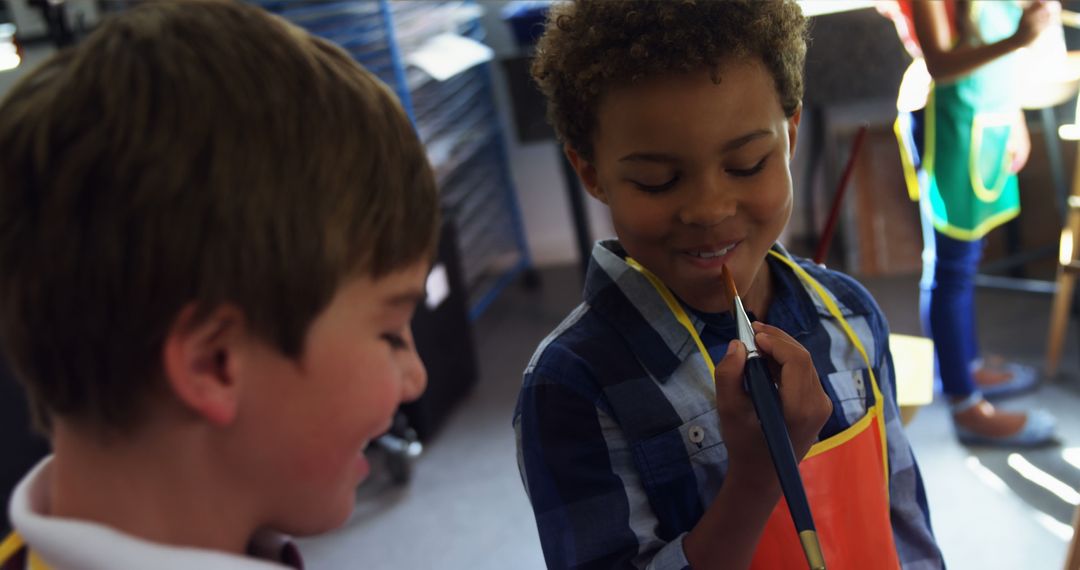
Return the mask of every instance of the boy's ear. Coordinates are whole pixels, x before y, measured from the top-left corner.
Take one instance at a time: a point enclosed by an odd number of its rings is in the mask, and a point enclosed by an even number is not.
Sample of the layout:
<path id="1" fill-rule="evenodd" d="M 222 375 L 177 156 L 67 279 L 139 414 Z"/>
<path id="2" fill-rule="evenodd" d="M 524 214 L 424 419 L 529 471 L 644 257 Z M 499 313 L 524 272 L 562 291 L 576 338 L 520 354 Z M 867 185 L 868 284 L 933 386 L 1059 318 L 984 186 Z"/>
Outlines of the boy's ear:
<path id="1" fill-rule="evenodd" d="M 206 318 L 195 321 L 197 307 L 193 302 L 182 309 L 167 334 L 162 352 L 163 370 L 167 385 L 176 399 L 193 412 L 217 426 L 230 425 L 236 416 L 241 386 L 230 365 L 245 337 L 246 327 L 242 312 L 234 306 L 224 305 L 213 310 Z"/>
<path id="2" fill-rule="evenodd" d="M 606 193 L 598 186 L 597 173 L 595 167 L 568 144 L 564 144 L 564 154 L 576 172 L 584 188 L 590 195 L 604 203 L 607 204 L 607 200 Z"/>
<path id="3" fill-rule="evenodd" d="M 789 151 L 789 157 L 794 159 L 798 132 L 798 128 L 801 118 L 802 104 L 800 103 L 791 117 L 788 118 Z"/>

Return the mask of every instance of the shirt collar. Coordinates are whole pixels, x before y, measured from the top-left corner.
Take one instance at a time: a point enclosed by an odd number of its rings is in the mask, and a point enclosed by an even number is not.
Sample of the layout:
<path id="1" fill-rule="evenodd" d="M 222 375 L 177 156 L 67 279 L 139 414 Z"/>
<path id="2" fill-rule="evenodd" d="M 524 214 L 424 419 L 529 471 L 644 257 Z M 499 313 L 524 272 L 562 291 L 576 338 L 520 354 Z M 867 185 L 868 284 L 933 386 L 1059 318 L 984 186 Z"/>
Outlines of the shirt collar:
<path id="1" fill-rule="evenodd" d="M 696 347 L 690 336 L 670 311 L 661 296 L 643 275 L 625 262 L 626 253 L 616 239 L 598 242 L 594 247 L 586 275 L 584 294 L 586 304 L 606 321 L 627 343 L 640 362 L 655 380 L 663 383 Z"/>
<path id="2" fill-rule="evenodd" d="M 108 568 L 117 570 L 145 568 L 148 564 L 159 570 L 178 570 L 196 568 L 203 570 L 281 570 L 289 568 L 302 570 L 303 566 L 297 550 L 286 537 L 269 531 L 260 532 L 252 540 L 250 557 L 203 549 L 169 546 L 137 538 L 106 526 L 81 520 L 63 518 L 46 515 L 50 506 L 49 486 L 52 456 L 47 456 L 17 486 L 10 501 L 9 512 L 12 525 L 36 554 L 51 567 L 75 570 Z"/>
<path id="3" fill-rule="evenodd" d="M 625 251 L 617 240 L 606 240 L 595 243 L 586 276 L 584 294 L 585 302 L 618 332 L 653 378 L 662 383 L 667 380 L 683 360 L 697 349 L 693 339 L 672 313 L 661 296 L 642 274 L 627 264 Z M 770 256 L 766 259 L 774 277 L 774 294 L 767 321 L 797 337 L 812 330 L 818 318 L 818 309 L 826 311 L 821 302 L 809 294 L 789 267 Z M 687 312 L 699 335 L 705 323 L 693 312 Z M 790 259 L 790 254 L 777 243 L 773 248 Z"/>

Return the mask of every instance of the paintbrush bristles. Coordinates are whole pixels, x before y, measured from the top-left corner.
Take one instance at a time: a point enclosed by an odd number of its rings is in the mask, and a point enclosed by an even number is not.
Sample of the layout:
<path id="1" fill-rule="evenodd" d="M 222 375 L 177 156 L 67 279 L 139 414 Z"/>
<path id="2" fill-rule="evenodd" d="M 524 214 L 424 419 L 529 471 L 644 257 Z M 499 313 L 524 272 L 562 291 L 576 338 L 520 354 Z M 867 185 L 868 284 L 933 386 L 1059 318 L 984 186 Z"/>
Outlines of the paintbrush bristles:
<path id="1" fill-rule="evenodd" d="M 730 299 L 734 300 L 738 295 L 734 281 L 725 263 L 722 267 L 722 276 Z"/>

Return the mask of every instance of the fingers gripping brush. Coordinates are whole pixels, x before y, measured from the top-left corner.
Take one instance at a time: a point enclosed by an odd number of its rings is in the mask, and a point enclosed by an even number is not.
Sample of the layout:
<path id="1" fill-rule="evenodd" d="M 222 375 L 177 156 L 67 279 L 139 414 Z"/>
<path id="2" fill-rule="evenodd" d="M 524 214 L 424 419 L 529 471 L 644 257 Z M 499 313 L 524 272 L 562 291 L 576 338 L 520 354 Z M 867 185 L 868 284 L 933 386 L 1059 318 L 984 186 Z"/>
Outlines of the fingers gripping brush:
<path id="1" fill-rule="evenodd" d="M 759 420 L 776 473 L 809 566 L 813 570 L 825 570 L 825 564 L 791 441 L 783 417 L 778 390 L 773 380 L 762 355 L 757 349 L 751 324 L 735 286 L 733 279 L 725 264 L 722 268 L 722 274 L 729 296 L 732 300 L 739 340 L 747 347 L 747 358 L 744 369 L 744 389 L 748 392 Z"/>

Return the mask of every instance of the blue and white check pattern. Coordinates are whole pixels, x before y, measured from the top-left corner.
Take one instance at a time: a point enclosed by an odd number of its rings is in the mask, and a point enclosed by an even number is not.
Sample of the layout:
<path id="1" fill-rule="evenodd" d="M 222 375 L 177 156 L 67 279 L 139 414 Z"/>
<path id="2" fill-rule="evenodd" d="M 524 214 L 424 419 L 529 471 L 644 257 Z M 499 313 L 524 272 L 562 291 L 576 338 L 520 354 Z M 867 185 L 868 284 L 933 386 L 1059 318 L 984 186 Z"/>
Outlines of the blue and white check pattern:
<path id="1" fill-rule="evenodd" d="M 627 265 L 618 241 L 596 244 L 586 279 L 584 301 L 541 343 L 526 370 L 513 421 L 517 437 L 519 468 L 534 511 L 546 561 L 550 568 L 689 568 L 681 543 L 721 488 L 727 469 L 727 455 L 715 407 L 713 381 L 688 332 L 677 321 L 645 277 Z M 834 295 L 843 315 L 863 343 L 886 398 L 885 415 L 889 453 L 891 518 L 898 555 L 905 570 L 937 569 L 945 566 L 931 530 L 923 483 L 898 415 L 886 320 L 868 292 L 853 279 L 802 260 L 796 261 Z M 875 401 L 864 362 L 826 308 L 801 285 L 791 269 L 770 258 L 775 291 L 766 321 L 790 334 L 808 349 L 835 410 L 819 436 L 824 440 L 858 421 Z M 735 331 L 723 315 L 690 314 L 710 353 L 718 362 Z"/>

